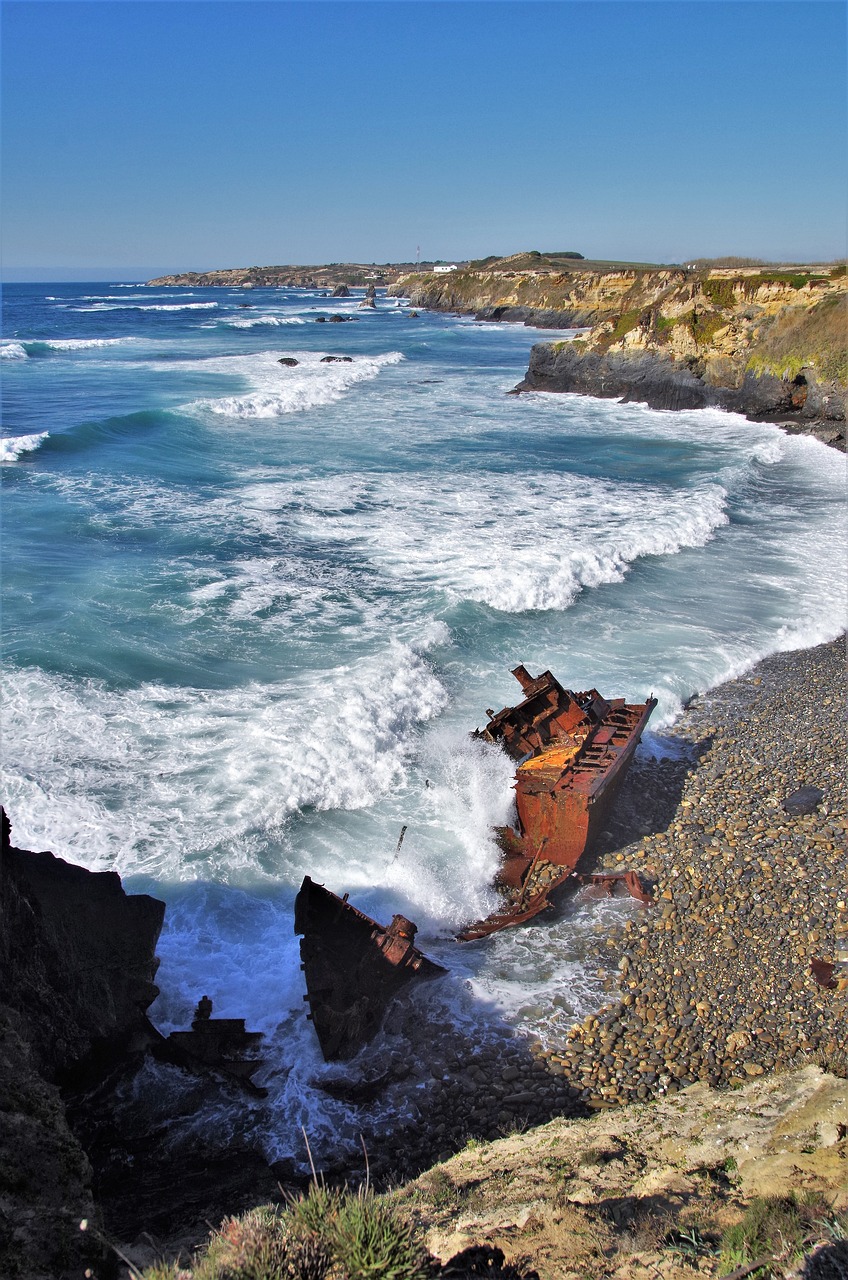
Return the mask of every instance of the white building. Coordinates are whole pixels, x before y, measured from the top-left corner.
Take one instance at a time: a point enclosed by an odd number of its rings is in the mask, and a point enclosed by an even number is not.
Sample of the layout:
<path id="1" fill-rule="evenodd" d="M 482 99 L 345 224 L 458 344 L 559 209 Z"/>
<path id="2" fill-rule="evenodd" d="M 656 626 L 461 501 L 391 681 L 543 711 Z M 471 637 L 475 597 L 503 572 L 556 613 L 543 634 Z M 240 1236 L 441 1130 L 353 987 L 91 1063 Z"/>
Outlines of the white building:
<path id="1" fill-rule="evenodd" d="M 447 265 L 443 264 L 441 265 L 437 265 L 433 268 L 435 273 L 448 273 L 457 270 L 457 266 L 454 264 Z"/>

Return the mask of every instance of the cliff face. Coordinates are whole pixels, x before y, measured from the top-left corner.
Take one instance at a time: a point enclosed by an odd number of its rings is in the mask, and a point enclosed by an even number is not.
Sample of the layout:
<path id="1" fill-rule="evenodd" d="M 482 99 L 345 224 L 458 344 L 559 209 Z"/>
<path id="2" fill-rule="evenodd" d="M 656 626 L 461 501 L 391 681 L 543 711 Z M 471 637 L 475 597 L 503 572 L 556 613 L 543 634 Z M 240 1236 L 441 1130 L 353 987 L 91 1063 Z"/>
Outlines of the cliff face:
<path id="1" fill-rule="evenodd" d="M 629 310 L 655 306 L 666 294 L 685 285 L 687 274 L 683 269 L 664 268 L 647 270 L 626 269 L 605 271 L 577 270 L 561 273 L 497 271 L 458 271 L 447 274 L 416 274 L 403 277 L 387 291 L 390 295 L 408 296 L 413 305 L 438 310 L 472 312 L 482 319 L 522 322 L 539 327 L 580 327 L 596 324 Z"/>
<path id="2" fill-rule="evenodd" d="M 158 962 L 154 952 L 164 916 L 164 904 L 144 895 L 128 896 L 115 873 L 94 874 L 46 853 L 31 853 L 10 846 L 7 816 L 3 811 L 0 856 L 0 964 L 3 976 L 0 1009 L 0 1274 L 13 1278 L 80 1274 L 82 1266 L 98 1259 L 101 1247 L 95 1238 L 80 1231 L 80 1220 L 92 1218 L 91 1169 L 86 1155 L 70 1131 L 57 1083 L 74 1076 L 83 1081 L 145 1043 L 153 1032 L 144 1013 L 159 991 L 153 982 Z"/>
<path id="3" fill-rule="evenodd" d="M 848 382 L 848 324 L 846 278 L 843 269 L 707 271 L 633 268 L 605 271 L 536 272 L 472 271 L 404 277 L 388 292 L 407 295 L 416 306 L 473 313 L 480 319 L 516 321 L 539 327 L 576 327 L 590 330 L 573 341 L 534 346 L 527 375 L 517 389 L 570 392 L 643 401 L 656 408 L 683 409 L 715 406 L 813 431 L 827 442 L 844 449 L 845 393 Z"/>

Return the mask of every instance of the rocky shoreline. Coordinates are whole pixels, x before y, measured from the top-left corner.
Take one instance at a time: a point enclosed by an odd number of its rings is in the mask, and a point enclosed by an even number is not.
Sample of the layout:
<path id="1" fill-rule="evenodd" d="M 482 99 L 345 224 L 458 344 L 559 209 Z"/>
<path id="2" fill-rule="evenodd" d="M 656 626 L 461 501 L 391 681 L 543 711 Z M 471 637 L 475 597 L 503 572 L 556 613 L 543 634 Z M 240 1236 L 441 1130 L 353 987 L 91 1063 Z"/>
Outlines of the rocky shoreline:
<path id="1" fill-rule="evenodd" d="M 662 759 L 636 758 L 612 818 L 587 869 L 637 867 L 655 881 L 655 906 L 634 908 L 616 932 L 600 922 L 589 958 L 608 993 L 608 1003 L 552 1045 L 496 1032 L 483 1042 L 466 1039 L 456 1027 L 425 1025 L 415 1004 L 397 1007 L 387 1027 L 409 1053 L 366 1063 L 336 1082 L 337 1093 L 358 1107 L 373 1185 L 391 1189 L 421 1175 L 408 1191 L 412 1206 L 422 1197 L 440 1210 L 430 1220 L 457 1245 L 449 1229 L 456 1161 L 494 1169 L 506 1135 L 520 1144 L 548 1144 L 544 1125 L 598 1117 L 604 1136 L 587 1132 L 585 1141 L 615 1146 L 597 1163 L 622 1175 L 618 1198 L 643 1204 L 618 1166 L 623 1144 L 608 1135 L 665 1123 L 632 1106 L 656 1101 L 670 1117 L 680 1097 L 682 1123 L 692 1088 L 705 1090 L 695 1110 L 722 1109 L 727 1092 L 761 1086 L 768 1098 L 787 1072 L 826 1070 L 842 1080 L 848 1073 L 848 990 L 829 990 L 816 982 L 810 963 L 848 949 L 848 865 L 844 777 L 846 664 L 844 638 L 815 648 L 772 655 L 749 672 L 694 700 L 665 738 L 673 752 Z M 141 1238 L 123 1234 L 122 1249 L 143 1265 L 155 1255 L 194 1247 L 205 1233 L 200 1215 L 196 1227 L 175 1232 L 151 1222 Z M 330 1180 L 357 1182 L 365 1173 L 360 1149 L 320 1166 Z M 783 802 L 803 785 L 822 793 L 808 814 L 788 813 Z M 396 1104 L 398 1119 L 388 1133 L 374 1100 Z M 295 1185 L 290 1168 L 273 1170 L 286 1185 Z M 640 1211 L 655 1209 L 653 1184 Z M 786 1098 L 793 1096 L 795 1077 L 787 1074 Z M 507 1246 L 513 1229 L 492 1237 Z M 238 1200 L 250 1204 L 248 1185 Z"/>
<path id="2" fill-rule="evenodd" d="M 616 932 L 600 923 L 588 957 L 610 1002 L 552 1044 L 533 1043 L 500 1027 L 484 1040 L 465 1039 L 455 1026 L 425 1024 L 415 1002 L 395 1008 L 386 1027 L 395 1048 L 387 1060 L 366 1059 L 360 1070 L 326 1081 L 328 1091 L 357 1107 L 375 1184 L 397 1185 L 474 1142 L 493 1140 L 562 1117 L 584 1117 L 629 1103 L 670 1097 L 695 1083 L 729 1089 L 810 1062 L 843 1077 L 848 1069 L 848 992 L 820 986 L 811 969 L 812 960 L 831 960 L 848 947 L 848 868 L 844 774 L 845 639 L 811 649 L 778 654 L 693 702 L 667 736 L 674 753 L 662 759 L 636 759 L 599 846 L 585 869 L 637 867 L 655 881 L 656 906 L 633 908 Z M 36 1110 L 23 1085 L 28 1055 L 24 1044 L 7 1064 L 19 1083 L 6 1095 L 6 1139 L 11 1141 L 15 1108 L 34 1116 L 43 1162 L 71 1160 L 75 1168 L 68 1187 L 82 1217 L 95 1212 L 85 1151 L 94 1161 L 93 1191 L 108 1234 L 130 1252 L 146 1247 L 171 1254 L 199 1243 L 213 1218 L 272 1196 L 278 1183 L 298 1185 L 292 1167 L 269 1167 L 250 1146 L 237 1153 L 209 1151 L 171 1151 L 166 1160 L 146 1130 L 138 1141 L 111 1128 L 109 1090 L 93 1095 L 106 1131 L 92 1134 L 71 1106 L 72 1138 L 54 1084 L 44 1084 Z M 355 1179 L 364 1173 L 360 1147 L 321 1165 L 330 1178 Z M 45 1259 L 62 1254 L 67 1207 L 55 1213 L 56 1234 L 49 1240 L 33 1218 Z M 793 814 L 783 804 L 801 785 L 818 789 L 810 813 Z M 24 1012 L 9 1011 L 9 1032 L 29 1041 Z M 32 1245 L 22 1216 L 10 1265 Z M 156 919 L 141 964 L 148 984 Z M 133 995 L 135 1011 L 148 1002 L 154 989 L 146 985 Z M 387 1133 L 386 1105 L 399 1117 Z M 49 1274 L 36 1265 L 19 1275 Z M 215 1161 L 234 1154 L 233 1169 Z M 130 1166 L 144 1170 L 141 1187 Z"/>
<path id="3" fill-rule="evenodd" d="M 532 350 L 527 375 L 514 390 L 572 393 L 646 403 L 652 408 L 673 410 L 718 407 L 816 437 L 844 452 L 847 363 L 845 267 L 744 269 L 632 268 L 590 270 L 582 263 L 567 271 L 531 270 L 506 260 L 485 270 L 461 270 L 446 276 L 412 273 L 389 287 L 389 294 L 409 297 L 413 306 L 473 315 L 480 321 L 521 323 L 541 329 L 570 328 L 586 329 L 573 340 L 537 344 Z"/>
<path id="4" fill-rule="evenodd" d="M 680 361 L 652 351 L 627 352 L 583 351 L 583 343 L 542 343 L 532 347 L 527 374 L 514 390 L 581 394 L 601 398 L 620 398 L 626 402 L 642 402 L 655 409 L 678 411 L 714 407 L 742 414 L 751 420 L 774 423 L 793 433 L 810 434 L 841 451 L 845 452 L 845 411 L 844 392 L 834 381 L 818 380 L 810 368 L 787 380 L 774 374 L 746 372 L 737 386 L 707 381 L 697 361 Z"/>
<path id="5" fill-rule="evenodd" d="M 519 1038 L 474 1046 L 428 1034 L 429 1083 L 419 1119 L 387 1139 L 374 1136 L 378 1167 L 396 1179 L 460 1149 L 469 1138 L 487 1139 L 561 1115 L 572 1116 L 676 1093 L 694 1082 L 730 1088 L 767 1073 L 814 1061 L 844 1076 L 848 1067 L 848 992 L 824 989 L 814 978 L 810 962 L 848 948 L 848 865 L 844 776 L 846 729 L 843 711 L 846 683 L 845 644 L 843 639 L 816 648 L 772 655 L 748 673 L 695 700 L 672 730 L 677 757 L 634 762 L 601 848 L 586 869 L 637 867 L 655 879 L 656 906 L 638 910 L 616 934 L 602 926 L 591 956 L 602 973 L 611 1002 L 577 1026 L 557 1045 L 530 1044 Z M 783 809 L 784 799 L 804 785 L 821 791 L 820 801 L 809 814 L 795 815 Z"/>

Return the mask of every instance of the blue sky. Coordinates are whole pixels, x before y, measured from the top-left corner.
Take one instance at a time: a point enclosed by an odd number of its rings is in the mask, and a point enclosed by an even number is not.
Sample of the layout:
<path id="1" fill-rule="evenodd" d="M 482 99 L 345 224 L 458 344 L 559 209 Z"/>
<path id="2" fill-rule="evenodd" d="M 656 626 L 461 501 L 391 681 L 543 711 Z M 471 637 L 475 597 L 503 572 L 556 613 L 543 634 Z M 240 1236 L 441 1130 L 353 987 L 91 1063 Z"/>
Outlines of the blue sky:
<path id="1" fill-rule="evenodd" d="M 128 278 L 163 270 L 353 260 L 381 262 L 422 258 L 452 259 L 529 249 L 581 251 L 584 256 L 670 262 L 725 252 L 781 260 L 829 259 L 845 252 L 845 9 L 841 3 L 795 2 L 498 2 L 203 0 L 12 1 L 3 5 L 4 276 L 8 279 L 85 278 L 122 271 Z"/>

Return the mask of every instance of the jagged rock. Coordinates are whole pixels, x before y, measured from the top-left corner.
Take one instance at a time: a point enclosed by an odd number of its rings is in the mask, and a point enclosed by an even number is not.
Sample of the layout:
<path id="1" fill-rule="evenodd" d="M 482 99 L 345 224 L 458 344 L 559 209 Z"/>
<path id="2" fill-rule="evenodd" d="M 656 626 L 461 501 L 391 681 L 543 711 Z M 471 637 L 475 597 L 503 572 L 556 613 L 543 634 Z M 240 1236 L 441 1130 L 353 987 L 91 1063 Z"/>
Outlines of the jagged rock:
<path id="1" fill-rule="evenodd" d="M 292 357 L 282 357 L 277 360 L 282 365 L 288 367 L 294 367 L 298 365 L 299 361 Z"/>
<path id="2" fill-rule="evenodd" d="M 759 376 L 749 370 L 744 375 L 739 386 L 722 386 L 708 381 L 698 359 L 680 360 L 650 350 L 619 351 L 583 350 L 569 343 L 538 344 L 532 348 L 528 373 L 515 390 L 567 392 L 646 403 L 652 408 L 678 411 L 718 406 L 759 420 L 801 423 L 809 419 L 831 419 L 835 424 L 844 421 L 844 400 L 838 387 L 818 382 L 812 369 L 804 379 L 805 394 L 799 406 L 798 380 L 788 381 L 766 372 Z"/>
<path id="3" fill-rule="evenodd" d="M 6 812 L 1 810 L 2 842 L 0 849 L 0 1030 L 0 1275 L 55 1278 L 78 1264 L 77 1275 L 103 1252 L 95 1238 L 79 1231 L 81 1219 L 92 1219 L 91 1166 L 69 1129 L 56 1083 L 88 1084 L 126 1055 L 139 1050 L 157 1036 L 145 1013 L 159 991 L 153 981 L 158 963 L 155 950 L 164 914 L 164 904 L 146 895 L 126 895 L 117 873 L 93 873 L 47 853 L 33 853 L 13 847 Z"/>
<path id="4" fill-rule="evenodd" d="M 81 1067 L 89 1059 L 104 1060 L 144 1046 L 153 1032 L 145 1012 L 159 992 L 153 980 L 159 963 L 155 951 L 164 916 L 165 904 L 147 895 L 127 895 L 116 872 L 94 873 L 45 852 L 35 853 L 13 847 L 6 836 L 2 852 L 2 879 L 0 883 L 0 919 L 3 925 L 1 950 L 6 977 L 3 999 L 24 1018 L 29 1042 L 42 1069 L 51 1078 Z"/>
<path id="5" fill-rule="evenodd" d="M 350 290 L 346 284 L 338 284 L 333 290 L 330 296 L 334 298 L 346 298 L 350 296 Z"/>
<path id="6" fill-rule="evenodd" d="M 348 363 L 352 362 L 352 357 L 348 356 L 341 356 L 327 355 L 321 358 L 321 363 L 343 362 Z"/>

